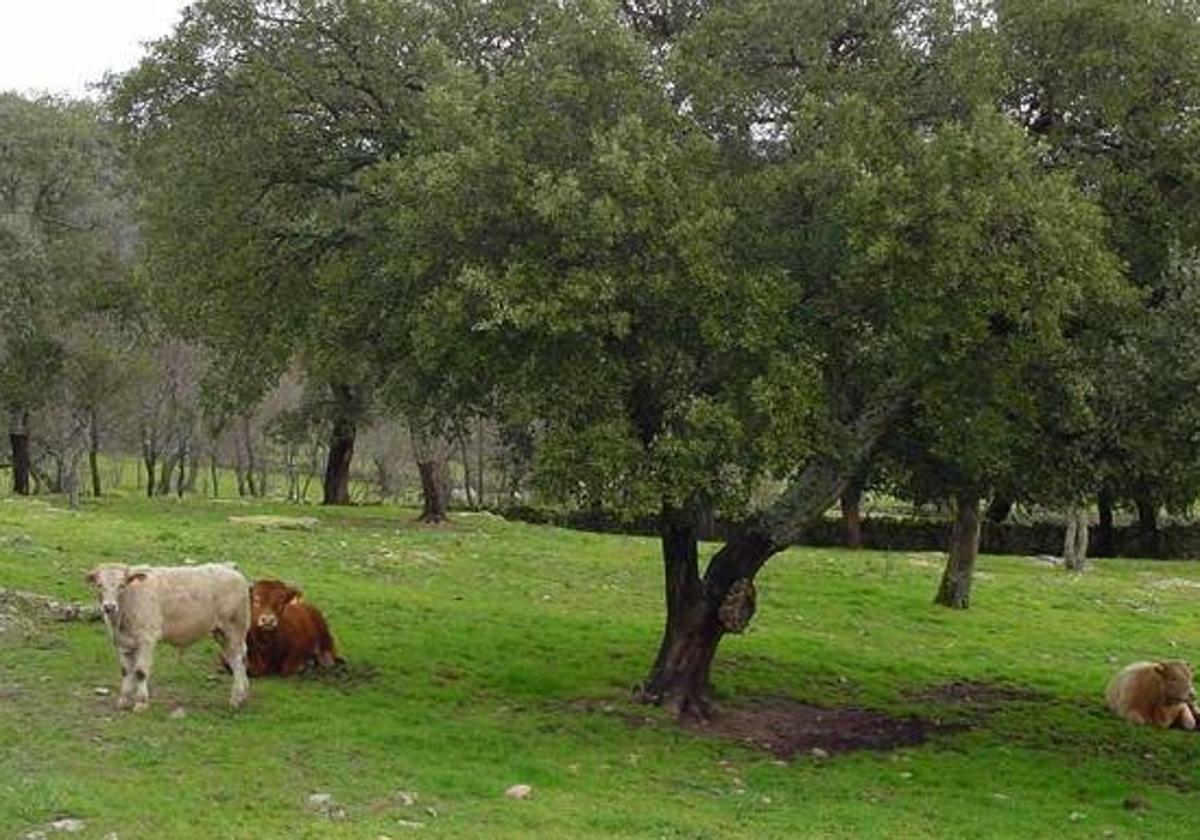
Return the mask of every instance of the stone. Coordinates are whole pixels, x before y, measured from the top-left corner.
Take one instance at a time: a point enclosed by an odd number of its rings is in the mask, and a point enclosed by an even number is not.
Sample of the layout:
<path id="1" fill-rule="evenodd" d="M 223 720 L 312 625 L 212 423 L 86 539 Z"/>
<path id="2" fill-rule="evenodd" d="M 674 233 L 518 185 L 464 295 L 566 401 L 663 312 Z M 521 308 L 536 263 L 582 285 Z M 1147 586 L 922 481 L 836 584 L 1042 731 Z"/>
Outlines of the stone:
<path id="1" fill-rule="evenodd" d="M 425 827 L 425 823 L 416 821 L 402 820 L 397 820 L 396 824 L 400 827 L 410 829 L 422 829 Z"/>
<path id="2" fill-rule="evenodd" d="M 819 747 L 815 747 L 811 749 L 810 754 L 815 758 L 820 759 L 824 759 L 829 757 L 829 753 L 825 750 Z"/>
<path id="3" fill-rule="evenodd" d="M 1085 813 L 1074 811 L 1069 814 L 1068 819 L 1072 822 L 1078 822 L 1086 818 Z"/>
<path id="4" fill-rule="evenodd" d="M 395 793 L 395 798 L 401 807 L 409 807 L 415 804 L 417 800 L 417 795 L 415 792 L 400 790 Z"/>
<path id="5" fill-rule="evenodd" d="M 173 720 L 178 720 L 186 717 L 187 713 L 186 709 L 182 707 L 177 707 L 169 713 L 168 717 Z"/>
<path id="6" fill-rule="evenodd" d="M 111 689 L 104 687 L 93 687 L 93 693 L 97 696 L 106 697 L 111 695 Z"/>
<path id="7" fill-rule="evenodd" d="M 327 793 L 316 793 L 309 796 L 307 802 L 309 809 L 328 819 L 335 821 L 345 820 L 346 816 L 345 808 L 338 804 L 332 795 Z"/>
<path id="8" fill-rule="evenodd" d="M 50 829 L 57 832 L 74 833 L 82 831 L 85 827 L 84 821 L 73 818 L 63 818 L 54 821 L 49 824 Z"/>
<path id="9" fill-rule="evenodd" d="M 529 798 L 533 792 L 532 786 L 525 784 L 517 784 L 508 788 L 505 792 L 505 796 L 511 799 L 522 800 Z"/>

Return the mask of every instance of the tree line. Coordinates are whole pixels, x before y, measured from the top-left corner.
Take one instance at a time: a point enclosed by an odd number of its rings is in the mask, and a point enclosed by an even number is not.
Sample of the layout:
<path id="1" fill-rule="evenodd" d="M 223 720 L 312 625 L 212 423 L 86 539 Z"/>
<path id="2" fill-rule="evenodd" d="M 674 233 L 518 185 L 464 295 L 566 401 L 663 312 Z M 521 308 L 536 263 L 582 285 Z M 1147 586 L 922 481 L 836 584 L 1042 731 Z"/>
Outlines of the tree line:
<path id="1" fill-rule="evenodd" d="M 585 507 L 660 518 L 667 611 L 663 640 L 639 696 L 694 715 L 707 711 L 710 666 L 720 640 L 752 619 L 757 571 L 839 499 L 851 522 L 866 489 L 952 503 L 954 527 L 938 603 L 967 607 L 981 517 L 1002 517 L 1015 501 L 1099 511 L 1101 543 L 1117 506 L 1129 506 L 1150 533 L 1162 508 L 1187 510 L 1200 490 L 1197 243 L 1200 133 L 1200 3 L 1175 0 L 856 0 L 852 2 L 741 0 L 202 0 L 129 72 L 107 79 L 102 106 L 3 97 L 0 399 L 9 411 L 14 476 L 28 461 L 28 426 L 71 376 L 108 391 L 80 337 L 134 356 L 169 338 L 206 354 L 202 402 L 215 423 L 246 415 L 288 372 L 298 372 L 319 408 L 325 455 L 323 501 L 344 504 L 358 435 L 369 416 L 406 418 L 432 520 L 444 480 L 436 454 L 455 431 L 485 419 L 528 465 L 539 493 Z M 701 570 L 697 523 L 715 514 L 744 523 Z M 86 399 L 79 401 L 79 436 L 87 437 Z"/>

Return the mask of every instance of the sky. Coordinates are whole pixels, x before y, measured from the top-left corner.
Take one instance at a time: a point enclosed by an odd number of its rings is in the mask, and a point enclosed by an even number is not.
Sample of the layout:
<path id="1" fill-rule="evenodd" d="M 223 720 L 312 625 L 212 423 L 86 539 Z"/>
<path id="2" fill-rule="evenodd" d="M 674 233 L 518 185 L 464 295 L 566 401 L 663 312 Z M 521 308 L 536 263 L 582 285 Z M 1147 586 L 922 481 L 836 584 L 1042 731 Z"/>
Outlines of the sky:
<path id="1" fill-rule="evenodd" d="M 189 0 L 0 0 L 0 90 L 16 90 L 23 93 L 46 92 L 75 97 L 89 96 L 88 84 L 99 81 L 107 70 L 125 70 L 136 64 L 142 53 L 142 42 L 168 34 Z"/>

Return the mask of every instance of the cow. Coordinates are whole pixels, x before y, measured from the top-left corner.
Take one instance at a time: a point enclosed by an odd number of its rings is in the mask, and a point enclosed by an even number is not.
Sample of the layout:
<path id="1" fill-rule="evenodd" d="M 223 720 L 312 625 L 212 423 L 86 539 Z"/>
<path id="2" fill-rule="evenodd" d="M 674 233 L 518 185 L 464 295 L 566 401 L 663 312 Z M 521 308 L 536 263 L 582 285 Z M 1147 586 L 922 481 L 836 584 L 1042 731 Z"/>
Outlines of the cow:
<path id="1" fill-rule="evenodd" d="M 102 564 L 91 570 L 84 579 L 97 593 L 104 619 L 121 664 L 122 682 L 117 704 L 120 709 L 146 710 L 149 702 L 149 684 L 155 645 L 161 640 L 182 649 L 210 634 L 217 642 L 234 678 L 229 703 L 236 709 L 247 699 L 246 640 L 251 614 L 247 579 L 230 564 L 210 564 L 180 567 L 131 566 L 120 564 Z"/>
<path id="2" fill-rule="evenodd" d="M 250 588 L 251 626 L 247 639 L 249 675 L 256 677 L 270 675 L 292 676 L 312 665 L 331 667 L 344 661 L 337 655 L 335 644 L 324 617 L 318 609 L 305 601 L 299 590 L 279 580 L 259 580 Z"/>

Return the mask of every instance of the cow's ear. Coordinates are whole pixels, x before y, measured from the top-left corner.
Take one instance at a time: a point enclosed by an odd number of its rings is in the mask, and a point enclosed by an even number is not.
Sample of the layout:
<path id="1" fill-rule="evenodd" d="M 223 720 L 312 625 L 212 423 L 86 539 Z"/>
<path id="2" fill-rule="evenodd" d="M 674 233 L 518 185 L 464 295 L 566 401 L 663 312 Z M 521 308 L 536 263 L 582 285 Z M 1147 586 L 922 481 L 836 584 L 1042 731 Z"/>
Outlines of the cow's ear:
<path id="1" fill-rule="evenodd" d="M 1167 669 L 1165 663 L 1159 662 L 1154 664 L 1154 670 L 1160 675 L 1166 675 Z"/>
<path id="2" fill-rule="evenodd" d="M 86 584 L 92 585 L 96 585 L 98 581 L 97 572 L 94 568 L 84 576 L 84 580 Z"/>
<path id="3" fill-rule="evenodd" d="M 293 603 L 300 603 L 303 599 L 303 595 L 302 591 L 293 587 L 288 587 L 286 594 L 285 605 Z"/>
<path id="4" fill-rule="evenodd" d="M 147 576 L 145 572 L 131 572 L 126 573 L 125 582 L 126 584 L 130 584 L 145 580 Z"/>

